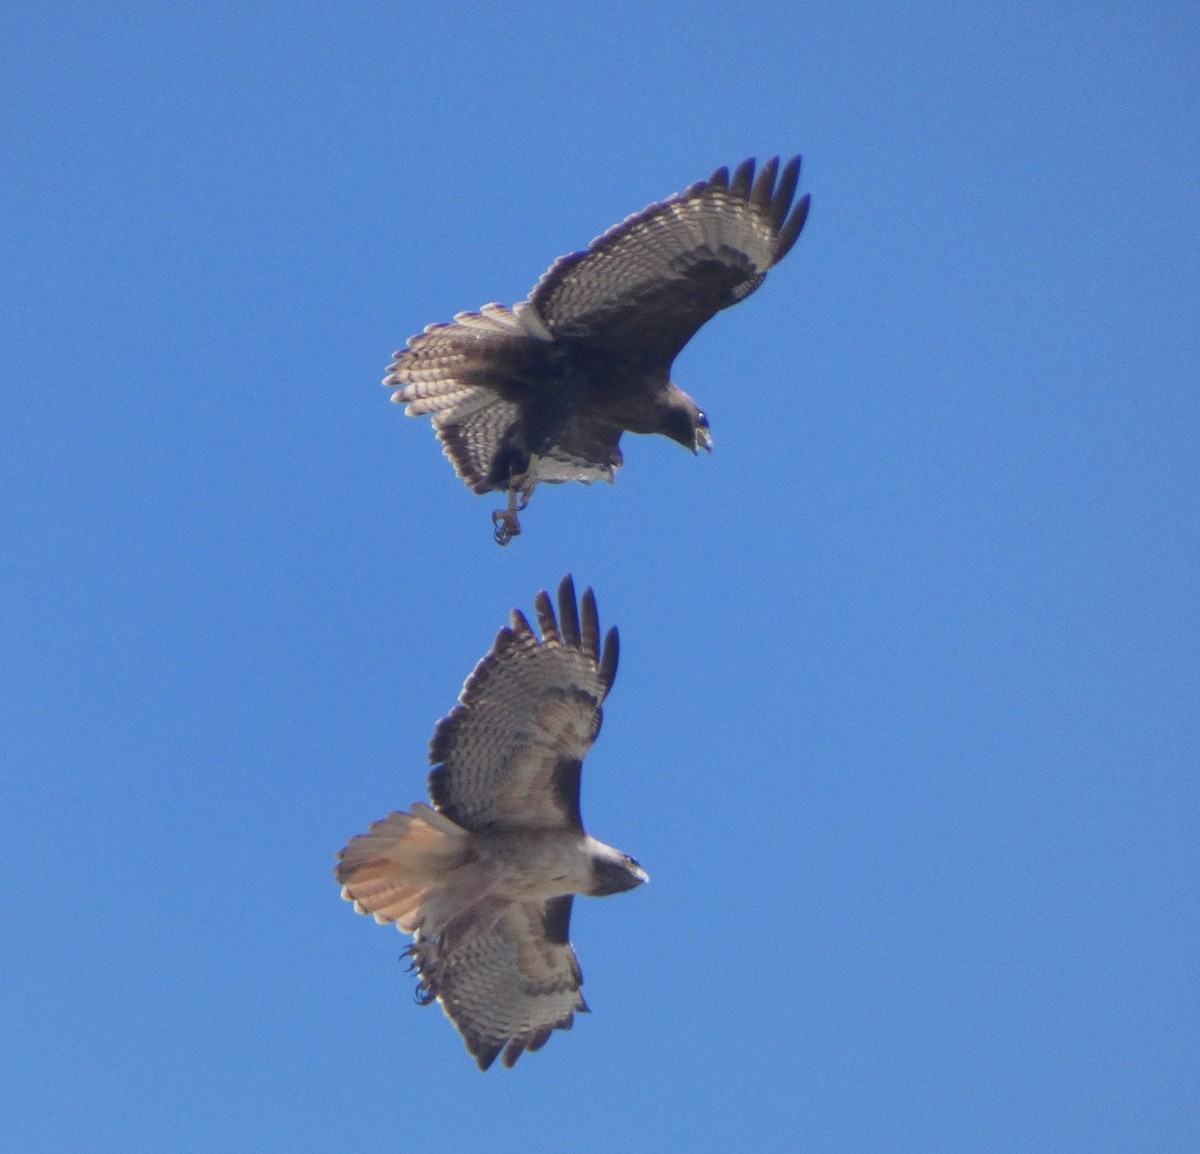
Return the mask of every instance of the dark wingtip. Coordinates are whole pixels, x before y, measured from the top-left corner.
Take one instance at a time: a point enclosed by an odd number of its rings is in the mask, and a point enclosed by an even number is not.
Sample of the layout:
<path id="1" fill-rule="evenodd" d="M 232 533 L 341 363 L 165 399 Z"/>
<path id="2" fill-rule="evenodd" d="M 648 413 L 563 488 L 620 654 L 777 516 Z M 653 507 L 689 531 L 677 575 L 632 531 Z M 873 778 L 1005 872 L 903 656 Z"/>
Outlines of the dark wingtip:
<path id="1" fill-rule="evenodd" d="M 514 608 L 510 614 L 510 626 L 500 628 L 494 647 L 499 645 L 510 637 L 531 636 L 533 632 L 528 620 L 520 609 Z"/>
<path id="2" fill-rule="evenodd" d="M 600 677 L 607 690 L 611 688 L 615 678 L 619 661 L 619 633 L 617 627 L 613 626 L 609 630 L 605 637 L 603 649 L 600 660 Z"/>
<path id="3" fill-rule="evenodd" d="M 572 575 L 568 574 L 561 581 L 558 591 L 560 635 L 564 644 L 579 648 L 581 643 L 580 624 L 575 588 Z"/>
<path id="4" fill-rule="evenodd" d="M 544 640 L 557 639 L 559 635 L 558 625 L 549 595 L 545 590 L 540 590 L 535 597 L 534 606 L 542 636 Z M 514 610 L 514 614 L 518 611 Z"/>
<path id="5" fill-rule="evenodd" d="M 795 206 L 783 227 L 778 231 L 773 258 L 773 263 L 777 263 L 785 257 L 795 243 L 805 225 L 808 216 L 811 198 L 807 193 Z"/>
<path id="6" fill-rule="evenodd" d="M 798 155 L 791 158 L 785 166 L 771 198 L 770 217 L 773 227 L 777 230 L 782 226 L 792 202 L 798 183 L 802 158 Z"/>
<path id="7" fill-rule="evenodd" d="M 730 182 L 730 193 L 744 199 L 750 196 L 756 163 L 754 158 L 747 158 L 735 170 Z"/>
<path id="8" fill-rule="evenodd" d="M 779 163 L 779 157 L 772 157 L 761 166 L 750 194 L 750 201 L 759 210 L 767 210 L 772 203 L 773 190 Z"/>
<path id="9" fill-rule="evenodd" d="M 581 631 L 581 641 L 583 652 L 594 660 L 598 660 L 600 653 L 600 643 L 598 613 L 594 591 L 589 587 L 584 590 L 580 603 Z"/>
<path id="10" fill-rule="evenodd" d="M 709 178 L 707 184 L 713 187 L 728 187 L 729 181 L 729 171 L 727 167 L 723 166 L 715 171 Z"/>
<path id="11" fill-rule="evenodd" d="M 486 1072 L 493 1064 L 503 1048 L 503 1044 L 492 1045 L 477 1045 L 471 1052 L 476 1059 L 479 1070 Z M 506 1065 L 511 1066 L 511 1062 L 506 1062 Z"/>

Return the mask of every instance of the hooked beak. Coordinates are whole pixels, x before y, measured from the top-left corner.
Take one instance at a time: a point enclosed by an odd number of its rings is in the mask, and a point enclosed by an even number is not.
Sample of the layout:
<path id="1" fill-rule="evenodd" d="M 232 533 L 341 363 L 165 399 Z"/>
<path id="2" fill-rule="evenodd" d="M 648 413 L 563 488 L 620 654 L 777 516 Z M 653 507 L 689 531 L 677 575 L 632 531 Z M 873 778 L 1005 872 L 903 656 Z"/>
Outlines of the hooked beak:
<path id="1" fill-rule="evenodd" d="M 713 450 L 713 438 L 710 429 L 702 426 L 697 426 L 695 433 L 695 444 L 692 452 L 695 454 L 702 448 L 710 454 Z"/>

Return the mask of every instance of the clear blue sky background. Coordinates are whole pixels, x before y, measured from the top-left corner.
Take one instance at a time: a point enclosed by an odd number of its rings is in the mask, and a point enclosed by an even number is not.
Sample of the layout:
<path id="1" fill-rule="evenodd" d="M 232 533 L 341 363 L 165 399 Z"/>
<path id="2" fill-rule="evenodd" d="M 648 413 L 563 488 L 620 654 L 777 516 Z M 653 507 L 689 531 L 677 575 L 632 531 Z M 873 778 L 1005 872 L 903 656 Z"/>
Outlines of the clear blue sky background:
<path id="1" fill-rule="evenodd" d="M 3 647 L 0 1147 L 40 1152 L 451 1150 L 1182 1151 L 1198 1150 L 1198 385 L 1200 381 L 1200 18 L 1193 4 L 732 4 L 64 3 L 11 4 L 0 19 L 3 62 L 0 643 Z M 577 903 L 573 930 L 594 1012 L 511 1072 L 478 1073 L 441 1012 L 413 1005 L 400 936 L 352 913 L 331 880 L 334 851 L 370 821 L 423 796 L 428 736 L 510 610 L 569 571 L 597 589 L 603 622 L 621 625 L 624 663 L 583 782 L 588 826 L 645 863 L 653 883 L 612 900 Z M 540 489 L 512 548 L 492 544 L 490 508 L 455 479 L 426 422 L 408 421 L 378 384 L 393 349 L 426 324 L 491 300 L 520 301 L 553 258 L 724 163 L 800 150 L 814 209 L 806 233 L 759 293 L 709 326 L 677 362 L 676 377 L 712 415 L 717 453 L 695 460 L 672 443 L 631 438 L 617 486 Z"/>

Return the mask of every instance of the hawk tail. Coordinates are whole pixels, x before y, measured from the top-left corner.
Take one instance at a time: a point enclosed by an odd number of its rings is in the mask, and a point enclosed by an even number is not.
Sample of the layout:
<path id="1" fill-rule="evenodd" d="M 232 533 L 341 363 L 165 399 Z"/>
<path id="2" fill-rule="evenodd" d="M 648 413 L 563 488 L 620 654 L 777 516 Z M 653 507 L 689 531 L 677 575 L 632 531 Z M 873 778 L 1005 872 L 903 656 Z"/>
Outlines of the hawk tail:
<path id="1" fill-rule="evenodd" d="M 477 493 L 506 488 L 510 472 L 496 463 L 523 411 L 515 397 L 527 387 L 526 382 L 540 373 L 551 337 L 534 308 L 526 303 L 511 309 L 493 303 L 474 313 L 459 313 L 451 323 L 431 325 L 409 341 L 409 347 L 397 352 L 383 383 L 394 390 L 391 399 L 405 405 L 408 416 L 429 416 L 459 476 Z"/>
<path id="2" fill-rule="evenodd" d="M 539 356 L 539 349 L 552 339 L 533 307 L 523 304 L 513 309 L 490 303 L 477 312 L 457 313 L 452 322 L 432 324 L 408 342 L 409 347 L 396 353 L 383 383 L 394 390 L 391 400 L 407 405 L 408 416 L 433 415 L 436 419 L 464 406 L 471 407 L 480 404 L 479 389 L 494 390 L 528 370 Z"/>
<path id="3" fill-rule="evenodd" d="M 424 905 L 448 874 L 467 858 L 468 833 L 430 806 L 417 802 L 412 813 L 396 812 L 373 824 L 365 834 L 352 838 L 338 856 L 335 878 L 342 886 L 343 899 L 354 902 L 356 911 L 370 914 L 381 924 L 394 923 L 405 932 L 414 932 L 422 923 Z"/>

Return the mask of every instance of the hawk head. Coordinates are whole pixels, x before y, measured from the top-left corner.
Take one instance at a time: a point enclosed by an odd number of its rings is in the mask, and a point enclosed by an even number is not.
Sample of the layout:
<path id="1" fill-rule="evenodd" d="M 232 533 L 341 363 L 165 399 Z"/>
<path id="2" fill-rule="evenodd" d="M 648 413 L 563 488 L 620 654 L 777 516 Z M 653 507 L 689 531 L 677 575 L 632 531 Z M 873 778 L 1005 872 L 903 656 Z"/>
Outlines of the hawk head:
<path id="1" fill-rule="evenodd" d="M 713 442 L 708 418 L 693 399 L 672 383 L 670 387 L 670 392 L 659 431 L 695 453 L 702 448 L 708 452 L 712 452 Z"/>
<path id="2" fill-rule="evenodd" d="M 586 894 L 596 897 L 607 896 L 633 889 L 649 880 L 647 872 L 633 858 L 611 847 L 597 843 L 592 860 L 592 883 Z"/>

